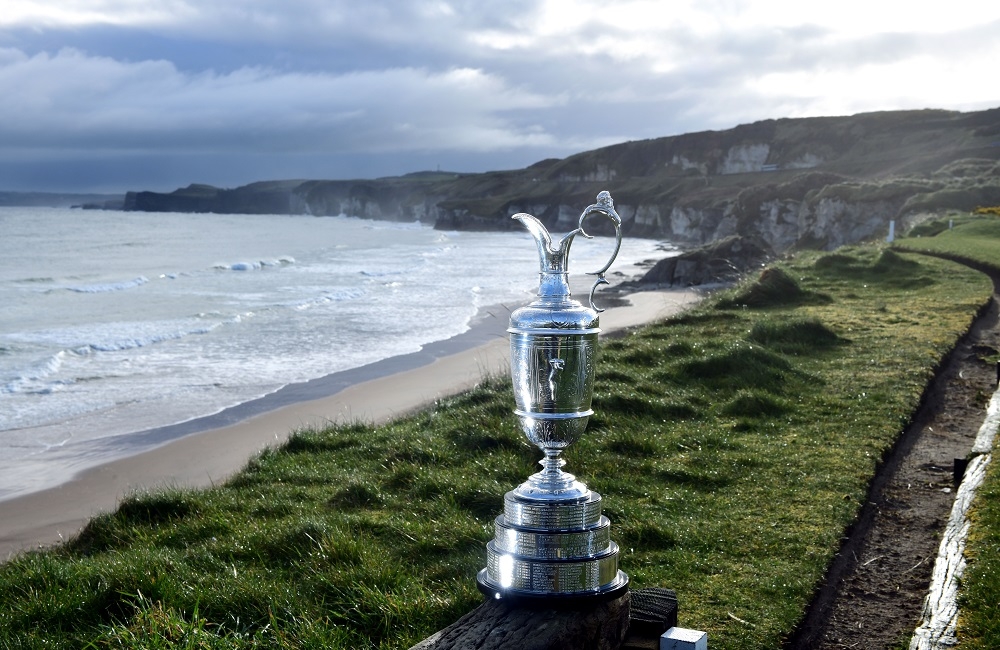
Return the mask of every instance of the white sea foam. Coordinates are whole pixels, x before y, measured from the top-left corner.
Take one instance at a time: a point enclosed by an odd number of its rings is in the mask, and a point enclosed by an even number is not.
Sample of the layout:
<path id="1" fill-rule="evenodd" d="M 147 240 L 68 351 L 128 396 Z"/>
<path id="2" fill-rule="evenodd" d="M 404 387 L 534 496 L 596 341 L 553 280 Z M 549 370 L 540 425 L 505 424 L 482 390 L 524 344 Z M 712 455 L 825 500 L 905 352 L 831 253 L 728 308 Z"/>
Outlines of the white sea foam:
<path id="1" fill-rule="evenodd" d="M 45 394 L 54 388 L 46 383 L 46 379 L 59 371 L 63 364 L 67 351 L 61 350 L 43 361 L 35 367 L 27 369 L 23 373 L 19 373 L 11 380 L 0 386 L 0 393 L 14 393 L 21 392 Z"/>
<path id="2" fill-rule="evenodd" d="M 366 290 L 358 288 L 356 289 L 344 289 L 337 291 L 324 291 L 321 295 L 301 301 L 289 303 L 292 308 L 300 311 L 323 305 L 361 299 L 367 294 Z"/>
<path id="3" fill-rule="evenodd" d="M 149 282 L 149 279 L 144 276 L 140 276 L 133 279 L 117 282 L 93 284 L 89 285 L 71 286 L 67 287 L 68 290 L 79 293 L 102 293 L 122 291 L 141 286 Z"/>
<path id="4" fill-rule="evenodd" d="M 138 321 L 95 323 L 57 329 L 22 332 L 7 335 L 8 340 L 45 346 L 50 344 L 66 347 L 57 354 L 64 354 L 67 350 L 79 356 L 93 352 L 106 352 L 128 350 L 157 344 L 161 342 L 210 332 L 221 324 L 217 322 L 204 323 L 201 319 L 188 319 L 186 320 L 156 321 L 150 322 Z"/>
<path id="5" fill-rule="evenodd" d="M 231 263 L 217 263 L 213 265 L 214 269 L 221 270 L 242 271 L 259 270 L 269 267 L 279 267 L 295 263 L 294 257 L 288 256 L 282 256 L 277 258 L 247 261 L 239 261 Z"/>

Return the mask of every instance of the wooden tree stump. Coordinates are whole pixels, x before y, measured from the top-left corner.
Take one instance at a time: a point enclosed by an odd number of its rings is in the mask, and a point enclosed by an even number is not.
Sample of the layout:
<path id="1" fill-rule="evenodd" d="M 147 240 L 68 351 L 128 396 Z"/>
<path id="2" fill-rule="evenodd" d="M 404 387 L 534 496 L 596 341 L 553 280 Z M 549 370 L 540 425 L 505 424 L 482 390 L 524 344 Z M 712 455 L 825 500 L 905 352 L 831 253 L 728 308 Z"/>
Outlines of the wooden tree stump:
<path id="1" fill-rule="evenodd" d="M 619 598 L 580 609 L 546 609 L 522 605 L 510 605 L 502 601 L 488 601 L 453 624 L 414 646 L 409 650 L 578 650 L 582 648 L 597 650 L 618 650 L 624 641 L 629 628 L 630 593 Z"/>

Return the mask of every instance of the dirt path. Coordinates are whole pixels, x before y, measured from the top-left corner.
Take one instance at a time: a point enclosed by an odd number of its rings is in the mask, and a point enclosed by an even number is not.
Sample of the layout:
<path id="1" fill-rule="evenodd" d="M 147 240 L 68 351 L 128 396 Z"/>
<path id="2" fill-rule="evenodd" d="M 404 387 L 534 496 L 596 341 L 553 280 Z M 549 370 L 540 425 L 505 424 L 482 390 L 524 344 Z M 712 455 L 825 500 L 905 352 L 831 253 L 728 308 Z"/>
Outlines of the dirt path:
<path id="1" fill-rule="evenodd" d="M 869 499 L 854 527 L 847 532 L 842 549 L 829 572 L 827 584 L 817 596 L 800 628 L 786 646 L 787 650 L 882 649 L 908 646 L 910 636 L 918 624 L 940 540 L 955 498 L 954 459 L 964 459 L 970 451 L 998 379 L 996 366 L 982 359 L 1000 350 L 1000 281 L 994 277 L 994 299 L 953 353 L 946 359 L 913 422 L 884 463 L 870 490 Z"/>

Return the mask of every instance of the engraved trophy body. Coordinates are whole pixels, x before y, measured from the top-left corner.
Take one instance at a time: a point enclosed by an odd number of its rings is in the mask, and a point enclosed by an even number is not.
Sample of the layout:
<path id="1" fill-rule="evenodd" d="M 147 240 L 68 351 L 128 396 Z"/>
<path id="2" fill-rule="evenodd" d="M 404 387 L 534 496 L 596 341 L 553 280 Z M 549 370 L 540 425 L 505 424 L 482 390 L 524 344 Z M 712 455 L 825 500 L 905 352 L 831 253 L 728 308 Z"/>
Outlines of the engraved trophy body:
<path id="1" fill-rule="evenodd" d="M 618 547 L 610 538 L 610 521 L 601 514 L 601 496 L 562 469 L 561 451 L 582 435 L 590 418 L 600 311 L 592 301 L 597 287 L 608 282 L 603 276 L 616 257 L 621 243 L 621 220 L 607 191 L 599 193 L 596 202 L 581 213 L 579 227 L 554 243 L 546 228 L 533 216 L 522 213 L 514 215 L 528 230 L 537 244 L 540 261 L 539 288 L 536 300 L 512 313 L 509 326 L 511 374 L 517 413 L 524 435 L 543 452 L 542 470 L 504 496 L 504 513 L 495 519 L 495 536 L 487 545 L 487 565 L 476 577 L 480 590 L 489 597 L 509 599 L 545 599 L 568 600 L 618 597 L 628 589 L 628 576 L 618 569 Z M 582 226 L 586 218 L 595 213 L 608 217 L 615 225 L 616 243 L 614 253 L 602 269 L 589 273 L 597 276 L 587 307 L 571 297 L 567 267 L 570 245 L 577 234 L 590 238 Z"/>

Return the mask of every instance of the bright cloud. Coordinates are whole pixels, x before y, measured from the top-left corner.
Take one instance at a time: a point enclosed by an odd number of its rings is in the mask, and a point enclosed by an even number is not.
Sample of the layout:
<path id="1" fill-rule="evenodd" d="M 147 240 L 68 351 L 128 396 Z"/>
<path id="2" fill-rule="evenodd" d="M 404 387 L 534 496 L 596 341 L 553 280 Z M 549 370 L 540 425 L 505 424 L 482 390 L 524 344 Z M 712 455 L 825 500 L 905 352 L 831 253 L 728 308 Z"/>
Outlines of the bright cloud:
<path id="1" fill-rule="evenodd" d="M 762 118 L 927 107 L 977 109 L 1000 105 L 991 64 L 1000 59 L 1000 4 L 963 0 L 925 9 L 906 3 L 848 0 L 832 5 L 775 0 L 689 0 L 668 3 L 657 0 L 258 0 L 6 0 L 0 16 L 0 161 L 14 169 L 18 160 L 79 160 L 90 152 L 141 157 L 151 170 L 163 169 L 155 157 L 169 156 L 183 170 L 185 156 L 226 159 L 251 182 L 278 168 L 313 177 L 356 173 L 342 161 L 364 159 L 376 173 L 418 169 L 430 160 L 455 168 L 517 166 L 609 143 L 733 125 Z M 254 173 L 250 159 L 269 164 Z"/>
<path id="2" fill-rule="evenodd" d="M 4 10 L 0 15 L 0 26 L 25 26 L 33 28 L 68 27 L 79 27 L 105 24 L 114 25 L 149 26 L 177 21 L 181 19 L 194 17 L 196 13 L 191 4 L 181 1 L 162 0 L 155 2 L 144 0 L 61 0 L 57 2 L 34 0 L 5 0 Z"/>
<path id="3" fill-rule="evenodd" d="M 0 140 L 11 146 L 103 148 L 109 146 L 157 149 L 225 147 L 239 150 L 264 146 L 301 151 L 334 147 L 343 150 L 406 150 L 428 148 L 488 150 L 551 144 L 551 138 L 533 129 L 519 128 L 503 119 L 504 112 L 551 106 L 555 102 L 544 96 L 512 89 L 500 79 L 476 69 L 460 68 L 439 72 L 410 68 L 355 72 L 344 75 L 286 72 L 247 67 L 227 74 L 183 74 L 167 61 L 122 62 L 67 49 L 53 55 L 41 54 L 29 57 L 15 50 L 0 50 L 0 87 L 19 89 L 0 96 Z"/>

